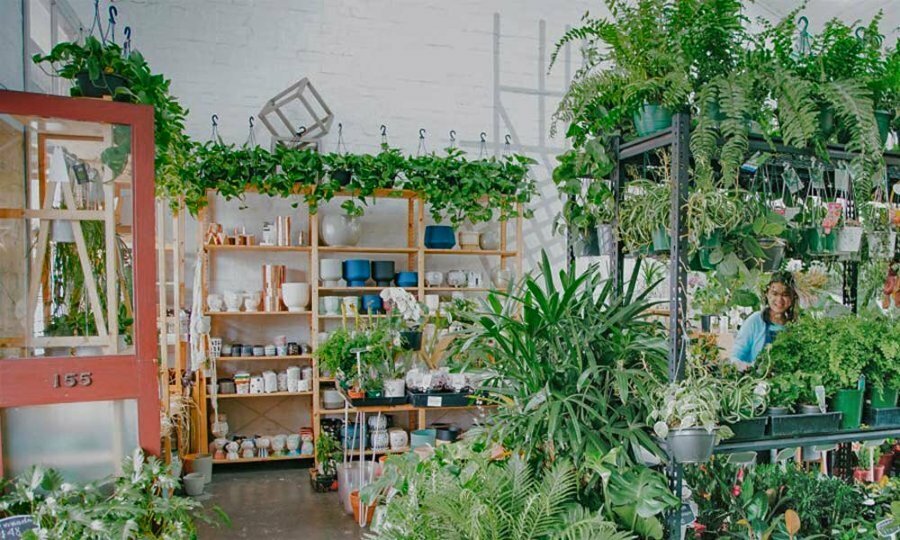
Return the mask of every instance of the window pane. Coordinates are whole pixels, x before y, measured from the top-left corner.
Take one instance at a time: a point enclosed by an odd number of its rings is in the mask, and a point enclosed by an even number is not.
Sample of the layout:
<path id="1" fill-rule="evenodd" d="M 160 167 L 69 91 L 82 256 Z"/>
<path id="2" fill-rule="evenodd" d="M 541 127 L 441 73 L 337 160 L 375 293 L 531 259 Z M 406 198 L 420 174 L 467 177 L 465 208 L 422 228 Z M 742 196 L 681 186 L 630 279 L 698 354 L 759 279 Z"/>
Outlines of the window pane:
<path id="1" fill-rule="evenodd" d="M 2 423 L 4 476 L 9 477 L 21 474 L 36 465 L 57 468 L 69 481 L 86 481 L 100 479 L 119 472 L 122 459 L 130 454 L 138 445 L 137 400 L 122 400 L 19 407 L 0 410 L 0 423 Z"/>
<path id="2" fill-rule="evenodd" d="M 0 341 L 6 356 L 50 355 L 55 356 L 116 354 L 132 352 L 133 317 L 131 257 L 132 235 L 132 211 L 131 130 L 129 126 L 50 119 L 0 117 L 0 276 Z"/>

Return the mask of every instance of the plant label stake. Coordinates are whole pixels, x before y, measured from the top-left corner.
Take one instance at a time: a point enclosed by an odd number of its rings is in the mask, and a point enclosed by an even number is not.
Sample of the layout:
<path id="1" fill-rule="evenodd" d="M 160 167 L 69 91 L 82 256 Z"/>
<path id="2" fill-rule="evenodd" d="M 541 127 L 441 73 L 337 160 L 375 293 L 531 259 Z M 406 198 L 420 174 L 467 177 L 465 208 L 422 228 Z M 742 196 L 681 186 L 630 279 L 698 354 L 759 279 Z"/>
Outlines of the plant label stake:
<path id="1" fill-rule="evenodd" d="M 814 390 L 817 402 L 820 412 L 824 414 L 827 410 L 825 390 L 824 386 L 820 385 L 816 386 Z"/>

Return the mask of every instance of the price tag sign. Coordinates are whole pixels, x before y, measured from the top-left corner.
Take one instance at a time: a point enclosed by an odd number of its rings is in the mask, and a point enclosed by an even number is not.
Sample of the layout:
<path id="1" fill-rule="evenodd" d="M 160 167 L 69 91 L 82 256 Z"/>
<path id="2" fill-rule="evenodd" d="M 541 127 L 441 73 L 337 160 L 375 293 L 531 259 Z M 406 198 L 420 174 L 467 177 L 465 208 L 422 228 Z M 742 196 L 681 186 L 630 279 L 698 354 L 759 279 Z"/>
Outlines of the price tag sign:
<path id="1" fill-rule="evenodd" d="M 429 396 L 427 399 L 427 407 L 441 407 L 442 405 L 442 397 L 438 396 Z"/>
<path id="2" fill-rule="evenodd" d="M 35 525 L 33 519 L 30 515 L 20 515 L 9 517 L 4 519 L 0 519 L 0 540 L 20 540 L 26 531 L 34 529 Z"/>

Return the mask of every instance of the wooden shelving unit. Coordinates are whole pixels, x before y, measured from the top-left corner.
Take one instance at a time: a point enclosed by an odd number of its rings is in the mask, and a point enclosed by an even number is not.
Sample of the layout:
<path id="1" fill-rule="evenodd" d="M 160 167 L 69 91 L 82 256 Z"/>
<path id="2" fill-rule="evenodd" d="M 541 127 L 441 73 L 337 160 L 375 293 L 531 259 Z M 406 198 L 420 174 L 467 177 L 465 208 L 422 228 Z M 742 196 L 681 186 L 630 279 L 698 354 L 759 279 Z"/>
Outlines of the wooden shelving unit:
<path id="1" fill-rule="evenodd" d="M 269 254 L 277 255 L 279 264 L 292 264 L 305 267 L 307 279 L 311 285 L 310 309 L 305 312 L 210 312 L 213 327 L 211 335 L 216 335 L 217 325 L 224 321 L 231 325 L 258 325 L 283 316 L 309 329 L 309 342 L 314 350 L 318 345 L 318 333 L 332 327 L 340 321 L 353 322 L 352 318 L 334 314 L 319 314 L 319 299 L 324 296 L 379 294 L 386 287 L 320 287 L 319 264 L 322 258 L 356 258 L 360 255 L 383 255 L 401 263 L 396 270 L 418 271 L 418 284 L 404 288 L 423 302 L 426 294 L 440 294 L 448 296 L 451 292 L 485 293 L 491 290 L 487 287 L 471 288 L 425 287 L 426 263 L 449 271 L 452 257 L 461 255 L 469 258 L 488 257 L 499 261 L 502 266 L 514 269 L 518 277 L 522 275 L 521 241 L 522 208 L 514 220 L 494 223 L 500 230 L 500 247 L 496 250 L 427 249 L 424 244 L 426 211 L 424 202 L 414 192 L 380 190 L 373 199 L 405 202 L 406 241 L 400 245 L 360 246 L 344 247 L 319 245 L 318 218 L 310 216 L 307 222 L 309 246 L 206 246 L 202 254 L 205 260 L 202 292 L 204 300 L 209 292 L 210 267 L 215 267 L 214 255 L 227 252 L 232 258 L 249 254 L 265 262 Z M 270 362 L 290 360 L 311 362 L 313 369 L 312 391 L 303 393 L 280 393 L 218 396 L 222 400 L 310 396 L 310 414 L 315 438 L 320 434 L 320 419 L 324 416 L 339 416 L 357 413 L 399 413 L 408 415 L 410 427 L 424 425 L 426 411 L 408 404 L 388 407 L 352 407 L 327 410 L 321 407 L 320 398 L 322 387 L 333 388 L 334 378 L 319 377 L 317 362 L 312 355 L 288 357 L 220 357 L 218 362 L 259 362 L 262 367 Z M 196 385 L 196 398 L 203 410 L 200 440 L 208 442 L 209 411 L 205 380 Z M 202 236 L 215 215 L 215 197 L 209 194 L 209 205 L 201 212 L 199 230 Z M 305 458 L 284 456 L 277 458 L 240 459 L 235 461 L 218 460 L 214 463 L 242 463 Z M 489 271 L 483 274 L 486 284 L 490 281 Z M 354 196 L 342 191 L 337 197 Z M 293 407 L 307 401 L 291 401 Z M 514 236 L 515 244 L 510 243 L 511 232 Z M 374 455 L 370 449 L 362 455 Z M 388 450 L 374 454 L 392 453 Z M 471 408 L 453 408 L 460 411 Z M 370 316 L 361 313 L 363 319 Z"/>

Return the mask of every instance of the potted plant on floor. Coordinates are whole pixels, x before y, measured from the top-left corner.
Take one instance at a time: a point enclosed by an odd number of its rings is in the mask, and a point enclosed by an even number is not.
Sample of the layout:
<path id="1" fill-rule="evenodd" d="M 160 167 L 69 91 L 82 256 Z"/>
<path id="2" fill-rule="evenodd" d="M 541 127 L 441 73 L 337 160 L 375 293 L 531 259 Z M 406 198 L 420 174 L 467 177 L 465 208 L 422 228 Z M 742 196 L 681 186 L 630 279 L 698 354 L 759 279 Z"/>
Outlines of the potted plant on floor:
<path id="1" fill-rule="evenodd" d="M 315 443 L 315 455 L 317 464 L 315 470 L 316 474 L 312 476 L 314 489 L 318 492 L 322 492 L 333 491 L 337 489 L 337 464 L 342 455 L 342 450 L 337 440 L 328 432 L 322 431 Z"/>

